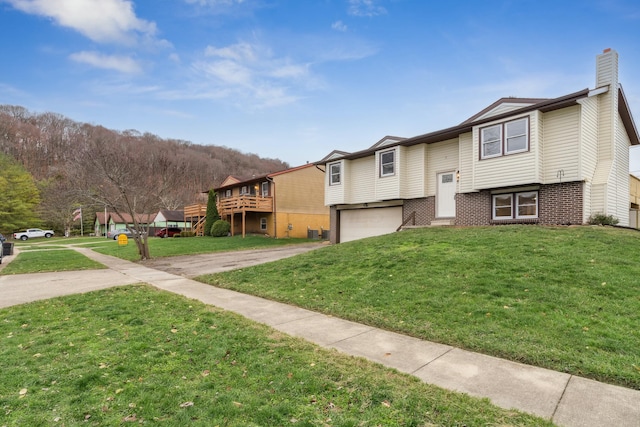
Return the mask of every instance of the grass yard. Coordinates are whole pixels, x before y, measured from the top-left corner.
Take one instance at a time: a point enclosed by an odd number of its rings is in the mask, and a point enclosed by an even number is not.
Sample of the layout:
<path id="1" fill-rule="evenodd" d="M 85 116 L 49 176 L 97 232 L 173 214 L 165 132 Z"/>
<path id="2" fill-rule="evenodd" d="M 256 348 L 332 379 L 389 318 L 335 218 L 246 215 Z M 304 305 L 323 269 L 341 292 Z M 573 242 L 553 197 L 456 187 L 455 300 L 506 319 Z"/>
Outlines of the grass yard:
<path id="1" fill-rule="evenodd" d="M 107 267 L 88 258 L 72 249 L 56 249 L 48 246 L 40 250 L 21 252 L 13 261 L 0 270 L 0 274 L 5 275 L 46 272 L 103 269 Z"/>
<path id="2" fill-rule="evenodd" d="M 177 237 L 164 239 L 152 237 L 148 238 L 151 258 L 195 254 L 241 250 L 255 249 L 313 242 L 319 242 L 306 239 L 275 239 L 262 236 L 247 235 L 244 239 L 240 236 L 215 238 L 211 237 Z M 110 240 L 108 244 L 99 241 L 94 245 L 88 245 L 97 252 L 132 261 L 139 260 L 136 243 L 130 238 L 126 246 L 120 246 L 117 241 Z"/>
<path id="3" fill-rule="evenodd" d="M 637 389 L 640 384 L 640 235 L 637 231 L 605 227 L 567 227 L 501 226 L 493 227 L 417 229 L 328 247 L 277 262 L 198 278 L 206 283 L 264 297 L 413 336 L 495 356 Z"/>
<path id="4" fill-rule="evenodd" d="M 0 310 L 0 424 L 8 426 L 34 426 L 38 425 L 87 426 L 154 424 L 169 426 L 464 426 L 550 426 L 550 422 L 521 413 L 499 409 L 488 402 L 427 385 L 414 378 L 362 360 L 319 348 L 233 314 L 145 286 L 129 286 L 31 303 Z"/>

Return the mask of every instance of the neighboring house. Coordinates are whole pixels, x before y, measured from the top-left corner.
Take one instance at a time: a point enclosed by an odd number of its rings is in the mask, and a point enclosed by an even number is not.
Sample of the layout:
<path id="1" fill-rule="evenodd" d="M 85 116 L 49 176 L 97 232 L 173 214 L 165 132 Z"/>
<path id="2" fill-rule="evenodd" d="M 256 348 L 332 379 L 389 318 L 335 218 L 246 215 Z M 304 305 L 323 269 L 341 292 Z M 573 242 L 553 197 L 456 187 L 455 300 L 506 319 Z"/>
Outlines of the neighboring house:
<path id="1" fill-rule="evenodd" d="M 324 205 L 324 173 L 313 164 L 301 166 L 245 180 L 229 176 L 219 187 L 214 189 L 217 195 L 217 209 L 221 218 L 230 222 L 232 234 L 263 234 L 278 238 L 290 237 L 303 238 L 328 236 L 329 224 L 329 208 Z"/>
<path id="2" fill-rule="evenodd" d="M 108 231 L 119 229 L 123 229 L 129 227 L 134 227 L 134 223 L 132 215 L 127 214 L 119 214 L 112 212 L 108 212 L 108 219 L 107 223 L 108 227 Z M 145 227 L 149 226 L 155 216 L 154 214 L 137 214 L 136 219 L 138 223 Z"/>
<path id="3" fill-rule="evenodd" d="M 596 84 L 594 89 L 586 89 L 554 99 L 503 98 L 457 126 L 410 138 L 386 137 L 370 148 L 356 153 L 333 152 L 317 164 L 325 168 L 325 204 L 331 208 L 331 242 L 336 243 L 393 232 L 401 226 L 459 225 L 463 226 L 523 223 L 546 224 L 584 224 L 595 212 L 617 217 L 622 225 L 629 225 L 629 147 L 640 143 L 637 130 L 622 88 L 618 81 L 618 53 L 607 48 L 596 60 Z"/>
<path id="4" fill-rule="evenodd" d="M 138 222 L 146 227 L 150 228 L 149 232 L 154 234 L 157 229 L 168 227 L 186 227 L 184 219 L 183 211 L 161 210 L 156 214 L 142 214 L 138 215 Z M 131 216 L 127 214 L 118 215 L 112 212 L 105 211 L 95 213 L 94 230 L 96 236 L 105 236 L 108 231 L 127 228 L 127 226 L 133 227 L 134 223 Z"/>
<path id="5" fill-rule="evenodd" d="M 96 212 L 95 216 L 94 227 L 94 232 L 95 236 L 106 236 L 107 228 L 108 212 Z"/>
<path id="6" fill-rule="evenodd" d="M 184 210 L 160 210 L 155 216 L 150 226 L 154 228 L 158 228 L 175 227 L 184 229 L 189 227 L 191 225 L 187 222 L 185 222 L 184 214 Z"/>
<path id="7" fill-rule="evenodd" d="M 629 226 L 635 228 L 640 228 L 640 179 L 634 175 L 630 175 L 630 184 L 629 182 L 630 198 L 629 221 Z"/>

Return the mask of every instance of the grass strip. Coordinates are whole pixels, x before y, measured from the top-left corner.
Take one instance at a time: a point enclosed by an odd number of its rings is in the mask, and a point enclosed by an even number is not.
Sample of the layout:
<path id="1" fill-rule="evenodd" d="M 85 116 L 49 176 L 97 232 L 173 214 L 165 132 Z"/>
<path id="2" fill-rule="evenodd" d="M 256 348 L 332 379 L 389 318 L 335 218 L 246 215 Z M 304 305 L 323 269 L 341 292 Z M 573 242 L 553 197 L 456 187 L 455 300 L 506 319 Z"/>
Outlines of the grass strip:
<path id="1" fill-rule="evenodd" d="M 28 251 L 19 253 L 14 260 L 3 268 L 0 272 L 0 274 L 4 275 L 47 272 L 101 269 L 107 268 L 103 265 L 90 259 L 76 251 L 71 249 L 54 249 L 56 250 Z"/>

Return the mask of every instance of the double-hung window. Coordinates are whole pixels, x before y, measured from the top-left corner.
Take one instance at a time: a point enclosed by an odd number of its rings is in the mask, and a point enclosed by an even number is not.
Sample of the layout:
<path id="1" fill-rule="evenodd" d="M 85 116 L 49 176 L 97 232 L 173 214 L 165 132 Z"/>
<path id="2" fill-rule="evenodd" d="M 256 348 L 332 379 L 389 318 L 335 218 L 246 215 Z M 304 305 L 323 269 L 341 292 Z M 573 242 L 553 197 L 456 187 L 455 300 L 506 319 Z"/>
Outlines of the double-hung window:
<path id="1" fill-rule="evenodd" d="M 529 117 L 523 118 L 486 127 L 480 130 L 480 142 L 481 158 L 484 159 L 524 152 L 529 150 Z"/>
<path id="2" fill-rule="evenodd" d="M 339 185 L 341 182 L 341 164 L 342 163 L 338 162 L 337 163 L 333 163 L 329 165 L 329 175 L 330 185 Z"/>
<path id="3" fill-rule="evenodd" d="M 538 191 L 523 192 L 500 194 L 493 195 L 492 206 L 492 219 L 496 220 L 507 219 L 533 219 L 538 218 Z"/>
<path id="4" fill-rule="evenodd" d="M 383 177 L 387 176 L 391 176 L 395 174 L 395 150 L 391 150 L 380 153 L 380 176 Z"/>
<path id="5" fill-rule="evenodd" d="M 267 181 L 261 183 L 261 193 L 262 197 L 268 197 L 269 193 L 269 182 Z"/>

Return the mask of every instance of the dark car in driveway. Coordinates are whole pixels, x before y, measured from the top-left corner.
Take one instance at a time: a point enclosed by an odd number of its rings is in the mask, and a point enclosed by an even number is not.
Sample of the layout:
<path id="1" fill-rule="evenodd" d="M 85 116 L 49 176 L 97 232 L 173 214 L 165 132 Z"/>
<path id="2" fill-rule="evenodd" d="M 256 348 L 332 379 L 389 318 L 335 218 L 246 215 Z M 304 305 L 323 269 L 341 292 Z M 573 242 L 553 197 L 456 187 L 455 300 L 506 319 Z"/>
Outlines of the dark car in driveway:
<path id="1" fill-rule="evenodd" d="M 118 240 L 119 235 L 125 235 L 129 238 L 133 237 L 134 234 L 135 233 L 128 229 L 117 229 L 113 230 L 109 230 L 106 237 L 114 240 Z"/>
<path id="2" fill-rule="evenodd" d="M 155 236 L 163 238 L 166 237 L 173 237 L 176 235 L 180 235 L 180 234 L 182 230 L 179 228 L 174 227 L 171 227 L 167 228 L 163 228 L 159 230 L 155 233 Z"/>

